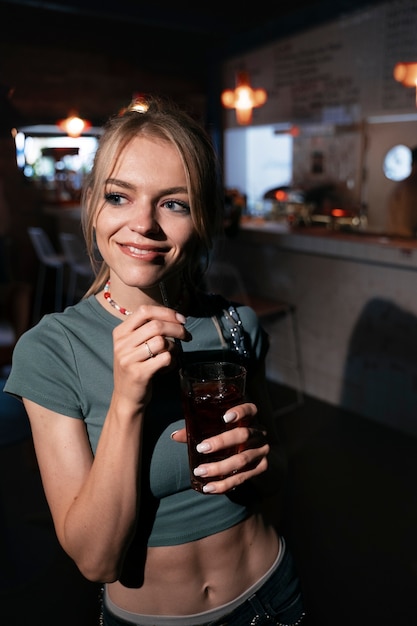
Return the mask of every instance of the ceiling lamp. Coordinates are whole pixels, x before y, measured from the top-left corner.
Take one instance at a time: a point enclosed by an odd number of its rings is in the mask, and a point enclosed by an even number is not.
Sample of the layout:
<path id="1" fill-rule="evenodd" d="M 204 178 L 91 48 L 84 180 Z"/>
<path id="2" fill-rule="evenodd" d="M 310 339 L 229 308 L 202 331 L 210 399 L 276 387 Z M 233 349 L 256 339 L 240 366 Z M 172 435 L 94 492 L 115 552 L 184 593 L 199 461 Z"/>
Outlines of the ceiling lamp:
<path id="1" fill-rule="evenodd" d="M 262 106 L 267 101 L 267 92 L 263 89 L 253 89 L 250 84 L 249 80 L 249 76 L 247 72 L 239 72 L 237 75 L 235 90 L 226 90 L 221 93 L 221 102 L 225 108 L 236 108 L 236 117 L 238 124 L 243 125 L 251 124 L 253 108 Z"/>
<path id="2" fill-rule="evenodd" d="M 82 133 L 91 127 L 91 123 L 81 118 L 74 112 L 71 112 L 67 118 L 58 121 L 57 124 L 68 136 L 75 138 L 80 137 Z"/>
<path id="3" fill-rule="evenodd" d="M 417 105 L 417 62 L 400 62 L 395 65 L 393 74 L 395 79 L 402 84 L 407 87 L 414 87 L 416 90 L 416 107 Z"/>

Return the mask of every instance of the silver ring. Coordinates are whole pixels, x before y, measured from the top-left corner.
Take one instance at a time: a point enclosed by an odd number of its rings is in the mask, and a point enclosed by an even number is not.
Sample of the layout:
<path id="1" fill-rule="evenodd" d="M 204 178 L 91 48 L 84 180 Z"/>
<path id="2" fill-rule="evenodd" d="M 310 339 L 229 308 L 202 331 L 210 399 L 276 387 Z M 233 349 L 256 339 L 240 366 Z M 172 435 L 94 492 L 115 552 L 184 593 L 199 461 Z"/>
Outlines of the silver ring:
<path id="1" fill-rule="evenodd" d="M 148 351 L 148 356 L 149 354 L 148 358 L 152 358 L 156 356 L 155 355 L 151 350 L 147 342 L 145 340 L 144 344 L 146 347 Z"/>

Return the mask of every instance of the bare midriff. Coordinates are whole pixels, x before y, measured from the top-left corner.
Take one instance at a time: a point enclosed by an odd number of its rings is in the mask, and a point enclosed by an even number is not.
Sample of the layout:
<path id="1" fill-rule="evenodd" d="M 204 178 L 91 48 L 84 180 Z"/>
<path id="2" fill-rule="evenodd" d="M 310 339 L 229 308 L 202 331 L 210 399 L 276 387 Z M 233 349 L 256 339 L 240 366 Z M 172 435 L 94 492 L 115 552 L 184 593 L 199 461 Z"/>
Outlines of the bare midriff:
<path id="1" fill-rule="evenodd" d="M 139 588 L 126 588 L 118 582 L 108 584 L 108 593 L 114 603 L 125 610 L 135 613 L 153 615 L 187 615 L 207 611 L 218 607 L 235 599 L 261 578 L 273 564 L 279 552 L 279 538 L 272 526 L 266 526 L 261 516 L 254 515 L 237 525 L 214 535 L 190 543 L 173 546 L 153 547 L 148 549 L 144 577 L 144 584 Z"/>

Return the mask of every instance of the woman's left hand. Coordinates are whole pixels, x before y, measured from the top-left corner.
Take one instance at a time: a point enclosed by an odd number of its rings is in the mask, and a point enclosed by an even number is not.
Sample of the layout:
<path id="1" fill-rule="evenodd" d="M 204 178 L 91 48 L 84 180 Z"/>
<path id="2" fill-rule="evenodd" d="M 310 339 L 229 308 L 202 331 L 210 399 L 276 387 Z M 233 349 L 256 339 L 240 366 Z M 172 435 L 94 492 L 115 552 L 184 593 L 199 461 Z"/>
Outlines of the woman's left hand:
<path id="1" fill-rule="evenodd" d="M 194 471 L 196 475 L 214 479 L 204 486 L 204 493 L 224 493 L 237 487 L 247 480 L 264 472 L 268 466 L 267 456 L 271 450 L 267 440 L 267 433 L 256 420 L 257 408 L 253 403 L 246 403 L 236 406 L 226 412 L 225 421 L 234 427 L 215 436 L 205 439 L 198 444 L 197 449 L 201 454 L 207 454 L 219 451 L 226 448 L 237 447 L 239 452 L 221 461 L 211 462 L 200 464 Z M 174 432 L 171 437 L 174 441 L 187 443 L 186 428 Z M 223 476 L 219 481 L 215 478 L 219 476 Z"/>

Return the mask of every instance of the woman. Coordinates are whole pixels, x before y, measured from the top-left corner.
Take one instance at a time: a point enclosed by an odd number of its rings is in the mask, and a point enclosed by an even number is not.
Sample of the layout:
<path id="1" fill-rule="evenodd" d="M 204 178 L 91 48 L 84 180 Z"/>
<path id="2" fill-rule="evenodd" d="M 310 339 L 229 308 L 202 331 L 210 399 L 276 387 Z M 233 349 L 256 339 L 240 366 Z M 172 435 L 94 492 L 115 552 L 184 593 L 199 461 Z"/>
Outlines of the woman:
<path id="1" fill-rule="evenodd" d="M 60 543 L 87 579 L 104 582 L 103 623 L 108 626 L 125 624 L 179 626 L 210 624 L 300 624 L 303 616 L 298 581 L 283 540 L 260 513 L 261 497 L 281 484 L 276 472 L 282 466 L 265 391 L 264 362 L 267 341 L 251 308 L 238 306 L 233 324 L 222 300 L 201 291 L 201 267 L 222 222 L 222 188 L 214 151 L 203 129 L 188 115 L 167 104 L 151 99 L 142 113 L 132 108 L 108 122 L 85 190 L 83 224 L 88 250 L 98 267 L 96 279 L 83 300 L 61 313 L 49 314 L 21 338 L 15 350 L 13 366 L 5 391 L 22 397 L 29 416 L 44 487 Z M 209 479 L 203 495 L 191 489 L 187 461 L 186 438 L 180 401 L 178 368 L 182 362 L 206 359 L 241 358 L 248 370 L 248 401 L 228 411 L 224 419 L 237 427 L 200 443 L 200 450 L 207 452 L 240 444 L 245 450 L 222 461 L 203 464 L 193 471 Z M 240 420 L 252 420 L 251 428 L 240 426 Z"/>

